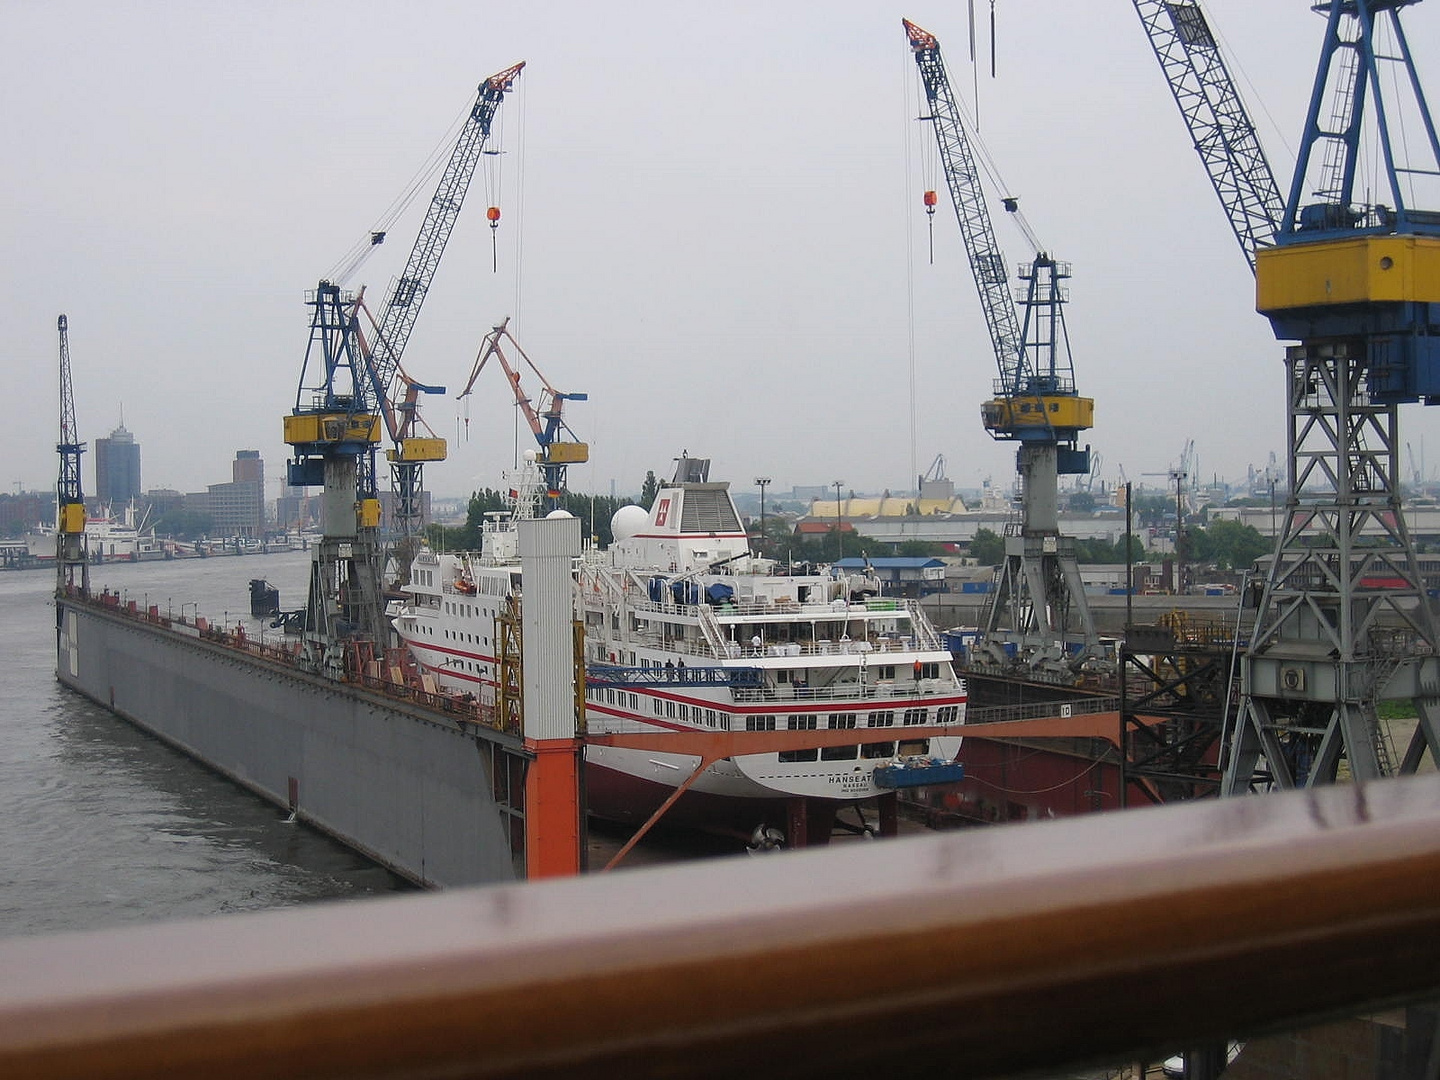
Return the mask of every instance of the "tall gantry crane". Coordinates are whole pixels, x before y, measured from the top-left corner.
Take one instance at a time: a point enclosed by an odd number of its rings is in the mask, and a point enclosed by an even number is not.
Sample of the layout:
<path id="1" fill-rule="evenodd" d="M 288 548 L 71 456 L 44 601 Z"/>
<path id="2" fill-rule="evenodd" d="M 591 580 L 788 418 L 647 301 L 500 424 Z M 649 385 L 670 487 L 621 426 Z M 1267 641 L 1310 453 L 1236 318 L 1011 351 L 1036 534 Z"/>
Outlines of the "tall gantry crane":
<path id="1" fill-rule="evenodd" d="M 284 437 L 296 454 L 287 467 L 291 486 L 322 486 L 322 540 L 314 549 L 303 641 L 305 660 L 317 669 L 333 674 L 343 673 L 345 640 L 361 639 L 383 646 L 387 639 L 380 579 L 382 555 L 379 542 L 380 503 L 375 490 L 376 447 L 381 437 L 380 409 L 359 334 L 358 297 L 322 280 L 306 300 L 312 308 L 311 329 L 294 410 L 284 418 Z"/>
<path id="2" fill-rule="evenodd" d="M 85 530 L 86 516 L 81 477 L 81 457 L 86 444 L 79 440 L 75 415 L 68 334 L 68 321 L 65 314 L 58 315 L 60 395 L 59 402 L 59 440 L 57 444 L 60 462 L 57 490 L 57 588 L 61 591 L 79 591 L 83 597 L 89 594 L 89 562 Z"/>
<path id="3" fill-rule="evenodd" d="M 928 104 L 940 159 L 965 244 L 998 367 L 994 398 L 982 404 L 982 424 L 994 439 L 1018 441 L 1017 467 L 1022 483 L 1022 520 L 1006 527 L 1005 554 L 986 613 L 983 647 L 996 662 L 1014 661 L 1034 672 L 1065 673 L 1100 653 L 1100 643 L 1080 579 L 1073 538 L 1060 535 L 1058 517 L 1058 476 L 1089 473 L 1090 448 L 1078 446 L 1079 434 L 1093 425 L 1093 400 L 1077 394 L 1063 309 L 1070 266 L 1037 249 L 1031 261 L 1018 268 L 1022 289 L 1017 313 L 1004 256 L 996 239 L 970 140 L 935 37 L 910 21 L 903 21 Z M 1005 199 L 1007 210 L 1016 211 L 1014 199 Z M 926 207 L 934 206 L 933 193 L 926 193 Z"/>
<path id="4" fill-rule="evenodd" d="M 1251 192 L 1266 192 L 1254 230 L 1234 229 L 1256 274 L 1257 306 L 1280 340 L 1300 342 L 1286 348 L 1288 494 L 1285 515 L 1241 667 L 1240 705 L 1225 763 L 1222 793 L 1333 782 L 1343 758 L 1357 780 L 1417 769 L 1427 750 L 1440 763 L 1440 642 L 1402 510 L 1398 405 L 1440 401 L 1440 211 L 1419 207 L 1414 193 L 1428 183 L 1432 207 L 1440 207 L 1440 146 L 1399 14 L 1417 0 L 1334 0 L 1314 6 L 1327 22 L 1295 173 L 1283 205 L 1268 195 L 1275 186 L 1223 65 L 1213 58 L 1215 41 L 1196 3 L 1134 1 L 1203 157 L 1207 151 L 1178 83 L 1210 73 L 1231 124 L 1253 138 L 1218 141 L 1230 176 L 1249 176 Z M 1380 701 L 1410 698 L 1420 718 L 1413 739 L 1397 762 L 1377 714 Z M 1233 223 L 1241 214 L 1242 185 L 1215 186 Z M 1361 169 L 1364 147 L 1379 147 L 1373 169 Z"/>
<path id="5" fill-rule="evenodd" d="M 344 668 L 346 640 L 364 640 L 382 649 L 388 640 L 381 585 L 384 557 L 379 534 L 381 511 L 377 485 L 376 453 L 383 423 L 393 445 L 388 452 L 396 491 L 396 519 L 402 538 L 412 536 L 419 519 L 422 463 L 445 458 L 445 440 L 416 434 L 418 394 L 444 391 L 409 379 L 399 364 L 491 129 L 494 114 L 524 62 L 485 80 L 455 145 L 403 274 L 393 284 L 380 320 L 368 340 L 360 324 L 365 299 L 323 279 L 306 298 L 312 309 L 310 337 L 293 411 L 284 418 L 284 439 L 294 449 L 287 473 L 291 486 L 323 486 L 323 540 L 315 549 L 305 628 L 305 657 L 313 665 L 336 674 Z M 408 545 L 402 545 L 397 557 L 403 573 L 408 571 Z"/>
<path id="6" fill-rule="evenodd" d="M 588 461 L 588 444 L 578 440 L 563 418 L 565 401 L 588 400 L 588 394 L 560 392 L 553 387 L 508 330 L 509 316 L 496 325 L 483 341 L 465 388 L 457 397 L 463 398 L 470 394 L 481 371 L 492 356 L 502 368 L 513 393 L 516 405 L 523 413 L 539 447 L 540 455 L 537 461 L 546 489 L 547 506 L 555 507 L 566 489 L 566 473 L 569 465 Z M 534 404 L 520 386 L 521 375 L 506 357 L 501 341 L 508 341 L 540 381 L 542 388 L 538 396 L 538 404 Z M 561 438 L 562 434 L 569 434 L 569 439 Z"/>

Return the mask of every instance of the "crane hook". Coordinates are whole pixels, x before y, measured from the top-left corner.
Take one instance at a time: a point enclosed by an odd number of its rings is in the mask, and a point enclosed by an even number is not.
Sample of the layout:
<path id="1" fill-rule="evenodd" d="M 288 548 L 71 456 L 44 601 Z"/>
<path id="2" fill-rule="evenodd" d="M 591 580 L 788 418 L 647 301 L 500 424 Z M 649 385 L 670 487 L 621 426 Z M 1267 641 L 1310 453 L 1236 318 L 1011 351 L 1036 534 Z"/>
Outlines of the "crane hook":
<path id="1" fill-rule="evenodd" d="M 498 273 L 498 253 L 496 236 L 501 213 L 499 207 L 491 205 L 487 210 L 487 217 L 490 226 L 492 238 L 492 272 Z"/>
<path id="2" fill-rule="evenodd" d="M 931 266 L 934 262 L 934 217 L 937 201 L 937 196 L 935 190 L 928 190 L 924 192 L 923 200 L 926 212 L 929 232 L 929 259 Z"/>

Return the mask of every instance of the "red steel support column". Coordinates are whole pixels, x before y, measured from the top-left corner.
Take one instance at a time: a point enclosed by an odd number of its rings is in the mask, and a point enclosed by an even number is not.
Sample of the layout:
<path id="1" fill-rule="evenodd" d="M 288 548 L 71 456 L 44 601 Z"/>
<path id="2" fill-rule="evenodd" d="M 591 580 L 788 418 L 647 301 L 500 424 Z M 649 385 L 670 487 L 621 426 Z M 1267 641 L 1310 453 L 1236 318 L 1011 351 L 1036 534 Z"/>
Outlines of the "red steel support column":
<path id="1" fill-rule="evenodd" d="M 580 804 L 580 775 L 582 750 L 578 740 L 527 740 L 525 748 L 536 756 L 526 775 L 526 850 L 528 879 L 575 875 L 580 872 L 581 830 L 583 808 Z"/>

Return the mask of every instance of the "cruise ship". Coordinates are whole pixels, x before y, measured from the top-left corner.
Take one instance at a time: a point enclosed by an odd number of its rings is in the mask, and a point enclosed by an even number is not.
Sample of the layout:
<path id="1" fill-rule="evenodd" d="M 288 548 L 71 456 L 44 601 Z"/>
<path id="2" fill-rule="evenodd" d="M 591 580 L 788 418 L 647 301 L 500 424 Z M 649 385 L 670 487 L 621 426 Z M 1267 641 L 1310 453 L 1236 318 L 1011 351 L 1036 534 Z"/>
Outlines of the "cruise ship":
<path id="1" fill-rule="evenodd" d="M 828 836 L 838 811 L 849 828 L 868 828 L 861 805 L 881 792 L 876 771 L 954 760 L 967 698 L 947 650 L 915 600 L 886 597 L 873 574 L 842 575 L 822 566 L 798 574 L 754 553 L 726 483 L 708 480 L 709 460 L 682 456 L 672 481 L 661 486 L 650 509 L 623 506 L 612 519 L 613 542 L 607 550 L 587 549 L 575 567 L 575 611 L 584 628 L 587 732 L 594 734 L 687 732 L 854 732 L 853 742 L 786 740 L 792 748 L 737 756 L 710 764 L 666 815 L 670 822 L 738 833 L 765 847 L 783 844 L 796 800 L 805 800 L 810 843 Z M 493 703 L 497 684 L 497 622 L 510 598 L 523 594 L 516 523 L 537 513 L 543 488 L 533 460 L 505 477 L 511 508 L 485 520 L 480 552 L 418 552 L 405 600 L 392 619 L 428 687 Z M 700 761 L 695 755 L 594 744 L 586 746 L 587 808 L 599 818 L 642 823 L 689 779 Z"/>

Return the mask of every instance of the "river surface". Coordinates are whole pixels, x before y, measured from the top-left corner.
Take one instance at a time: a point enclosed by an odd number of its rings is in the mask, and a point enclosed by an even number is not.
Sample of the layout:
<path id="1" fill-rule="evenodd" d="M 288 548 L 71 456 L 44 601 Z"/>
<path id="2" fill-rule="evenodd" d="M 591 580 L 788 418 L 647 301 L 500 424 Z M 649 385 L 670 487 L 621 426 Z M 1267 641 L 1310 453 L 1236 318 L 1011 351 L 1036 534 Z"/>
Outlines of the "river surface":
<path id="1" fill-rule="evenodd" d="M 410 888 L 395 876 L 308 827 L 286 822 L 284 813 L 59 685 L 55 678 L 54 573 L 46 570 L 0 572 L 0 936 L 37 934 L 279 907 L 315 901 L 372 896 Z M 132 600 L 191 618 L 195 610 L 212 621 L 245 619 L 247 631 L 258 636 L 260 624 L 248 618 L 248 582 L 262 577 L 279 587 L 281 607 L 302 607 L 308 579 L 308 553 L 284 554 L 93 566 L 91 588 L 108 587 Z"/>

